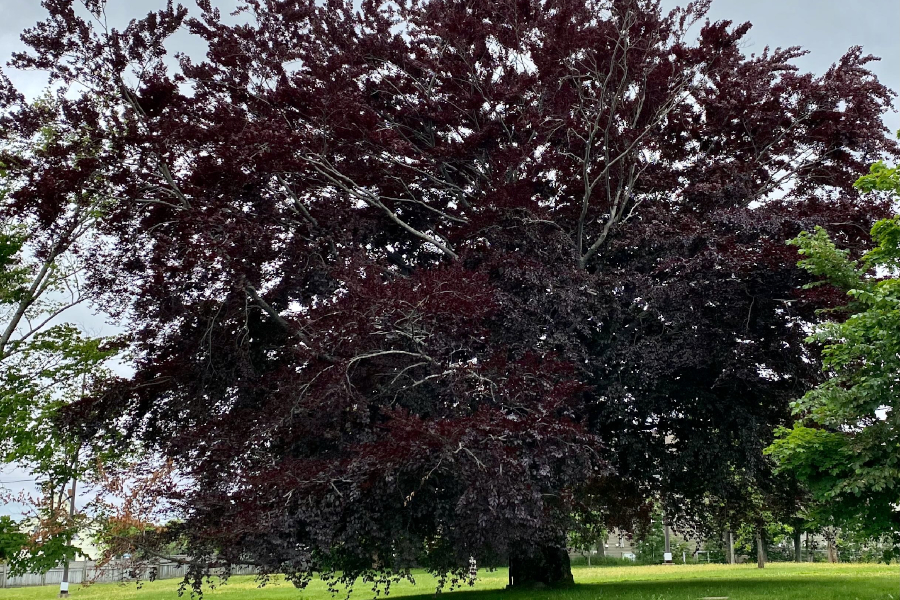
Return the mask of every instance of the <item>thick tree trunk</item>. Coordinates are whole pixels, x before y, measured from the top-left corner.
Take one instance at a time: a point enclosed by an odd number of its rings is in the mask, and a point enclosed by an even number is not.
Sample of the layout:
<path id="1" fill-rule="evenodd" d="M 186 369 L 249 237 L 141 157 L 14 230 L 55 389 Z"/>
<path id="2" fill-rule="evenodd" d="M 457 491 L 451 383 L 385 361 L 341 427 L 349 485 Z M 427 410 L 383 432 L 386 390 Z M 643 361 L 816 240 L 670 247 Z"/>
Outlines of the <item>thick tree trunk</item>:
<path id="1" fill-rule="evenodd" d="M 757 550 L 758 568 L 764 568 L 766 561 L 766 554 L 764 537 L 761 531 L 758 531 L 756 539 L 757 543 Z"/>
<path id="2" fill-rule="evenodd" d="M 728 564 L 736 564 L 734 545 L 733 533 L 730 529 L 726 535 L 726 540 L 728 557 Z"/>
<path id="3" fill-rule="evenodd" d="M 794 531 L 793 542 L 794 540 L 794 562 L 801 562 L 802 560 L 801 552 L 802 548 L 802 544 L 801 540 L 802 532 L 798 529 Z"/>
<path id="4" fill-rule="evenodd" d="M 597 550 L 598 558 L 605 558 L 605 540 L 601 540 L 597 545 Z"/>
<path id="5" fill-rule="evenodd" d="M 564 547 L 550 546 L 545 546 L 534 550 L 530 555 L 523 551 L 515 552 L 510 556 L 509 579 L 509 586 L 513 588 L 560 587 L 574 584 L 568 552 Z"/>

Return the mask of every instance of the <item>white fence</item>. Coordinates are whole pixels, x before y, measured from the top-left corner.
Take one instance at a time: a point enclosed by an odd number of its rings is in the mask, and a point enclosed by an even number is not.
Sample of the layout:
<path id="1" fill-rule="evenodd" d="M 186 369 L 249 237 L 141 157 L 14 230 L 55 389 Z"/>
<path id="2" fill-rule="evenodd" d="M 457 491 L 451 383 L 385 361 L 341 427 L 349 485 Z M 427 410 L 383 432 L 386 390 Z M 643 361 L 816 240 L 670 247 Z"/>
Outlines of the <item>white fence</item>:
<path id="1" fill-rule="evenodd" d="M 135 581 L 135 573 L 129 564 L 111 564 L 97 568 L 95 561 L 73 561 L 69 567 L 69 581 L 72 586 L 86 581 L 96 583 L 115 583 Z M 8 567 L 0 564 L 0 588 L 50 585 L 57 586 L 62 582 L 63 567 L 54 568 L 43 574 L 31 573 L 13 577 L 8 575 Z M 147 565 L 138 575 L 138 579 L 149 580 L 150 570 L 156 568 L 156 579 L 184 578 L 188 567 L 180 563 L 163 561 L 156 564 Z M 232 575 L 256 574 L 254 567 L 237 565 L 232 568 Z M 212 570 L 215 575 L 218 570 Z"/>

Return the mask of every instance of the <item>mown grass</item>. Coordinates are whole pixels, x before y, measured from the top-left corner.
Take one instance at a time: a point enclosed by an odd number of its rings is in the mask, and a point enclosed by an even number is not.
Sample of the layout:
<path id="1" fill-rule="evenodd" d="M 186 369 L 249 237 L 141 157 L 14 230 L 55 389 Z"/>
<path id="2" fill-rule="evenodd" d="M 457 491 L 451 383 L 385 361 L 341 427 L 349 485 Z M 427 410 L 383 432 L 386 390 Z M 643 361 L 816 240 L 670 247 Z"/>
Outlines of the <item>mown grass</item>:
<path id="1" fill-rule="evenodd" d="M 445 600 L 695 600 L 706 597 L 726 597 L 730 600 L 900 600 L 900 565 L 844 564 L 808 564 L 772 563 L 761 571 L 754 565 L 694 565 L 574 568 L 576 586 L 567 589 L 504 591 L 508 576 L 505 570 L 481 574 L 475 587 L 444 594 Z M 204 592 L 206 600 L 332 600 L 322 581 L 315 581 L 302 593 L 283 581 L 271 582 L 261 590 L 253 577 L 234 577 L 224 585 Z M 101 584 L 88 587 L 74 586 L 70 596 L 75 600 L 172 600 L 177 598 L 178 579 L 145 583 L 139 590 L 135 584 Z M 435 580 L 424 573 L 416 573 L 416 586 L 406 583 L 392 587 L 390 597 L 403 597 L 409 600 L 429 600 L 433 597 Z M 58 594 L 55 586 L 0 590 L 0 600 L 49 600 Z M 355 600 L 373 598 L 372 591 L 360 584 L 351 596 Z"/>

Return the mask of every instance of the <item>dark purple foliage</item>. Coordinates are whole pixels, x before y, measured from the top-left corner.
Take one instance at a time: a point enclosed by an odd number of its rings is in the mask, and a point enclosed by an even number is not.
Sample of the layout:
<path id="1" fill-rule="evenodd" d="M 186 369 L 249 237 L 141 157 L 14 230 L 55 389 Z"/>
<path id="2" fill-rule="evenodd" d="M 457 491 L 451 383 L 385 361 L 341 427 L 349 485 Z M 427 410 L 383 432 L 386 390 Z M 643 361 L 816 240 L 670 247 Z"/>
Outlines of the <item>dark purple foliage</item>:
<path id="1" fill-rule="evenodd" d="M 597 0 L 362 3 L 247 0 L 244 25 L 229 25 L 206 0 L 195 17 L 172 5 L 116 32 L 77 17 L 68 0 L 44 0 L 51 17 L 23 36 L 34 50 L 15 59 L 18 66 L 49 69 L 60 82 L 87 85 L 88 92 L 57 97 L 53 115 L 29 106 L 8 112 L 3 125 L 12 135 L 29 136 L 49 120 L 82 135 L 58 138 L 19 169 L 28 182 L 13 195 L 16 209 L 40 216 L 58 211 L 63 197 L 86 189 L 110 199 L 92 281 L 111 310 L 129 321 L 138 355 L 136 375 L 79 406 L 78 417 L 174 460 L 190 482 L 171 495 L 182 507 L 190 549 L 306 579 L 314 569 L 351 578 L 404 572 L 412 564 L 462 574 L 471 555 L 486 565 L 561 543 L 574 510 L 600 510 L 611 523 L 632 522 L 650 496 L 665 497 L 668 512 L 694 515 L 704 500 L 745 501 L 739 477 L 765 481 L 770 470 L 761 453 L 793 400 L 818 378 L 818 360 L 803 347 L 803 327 L 829 299 L 798 294 L 803 278 L 787 240 L 818 224 L 856 248 L 886 207 L 867 204 L 850 186 L 870 161 L 898 154 L 880 120 L 893 97 L 865 67 L 872 59 L 854 47 L 825 75 L 800 74 L 791 64 L 803 51 L 789 47 L 747 57 L 739 49 L 748 24 L 706 23 L 694 42 L 685 33 L 708 9 L 702 0 L 665 16 L 653 0 Z M 201 63 L 181 55 L 176 74 L 163 64 L 167 37 L 181 27 L 210 47 Z"/>

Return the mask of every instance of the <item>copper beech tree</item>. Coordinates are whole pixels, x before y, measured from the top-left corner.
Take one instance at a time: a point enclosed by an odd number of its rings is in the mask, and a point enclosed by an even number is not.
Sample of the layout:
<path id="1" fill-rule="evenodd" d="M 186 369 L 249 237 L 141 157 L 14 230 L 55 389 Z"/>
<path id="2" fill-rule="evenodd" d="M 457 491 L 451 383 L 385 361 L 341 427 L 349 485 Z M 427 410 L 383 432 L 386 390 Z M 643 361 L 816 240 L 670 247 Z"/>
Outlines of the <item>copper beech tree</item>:
<path id="1" fill-rule="evenodd" d="M 651 0 L 362 1 L 247 0 L 235 17 L 224 16 L 207 0 L 191 11 L 171 4 L 117 31 L 106 24 L 102 1 L 43 0 L 49 18 L 22 34 L 31 49 L 13 58 L 15 67 L 47 70 L 61 90 L 55 118 L 89 134 L 49 143 L 42 156 L 17 165 L 24 181 L 5 210 L 48 216 L 66 207 L 65 197 L 87 187 L 106 199 L 90 285 L 131 330 L 136 373 L 69 411 L 83 430 L 173 462 L 179 474 L 163 493 L 181 519 L 168 533 L 183 540 L 197 564 L 247 563 L 305 584 L 315 571 L 333 582 L 363 578 L 386 585 L 416 565 L 461 579 L 472 556 L 482 565 L 510 564 L 513 585 L 571 581 L 564 541 L 572 517 L 586 510 L 617 526 L 648 515 L 647 498 L 661 499 L 668 514 L 688 519 L 712 501 L 737 508 L 772 481 L 763 453 L 774 427 L 789 420 L 788 403 L 820 380 L 818 357 L 803 346 L 804 323 L 840 294 L 797 290 L 807 280 L 786 240 L 819 224 L 845 247 L 862 248 L 868 228 L 888 208 L 853 191 L 852 183 L 869 162 L 898 155 L 880 120 L 894 96 L 866 68 L 872 58 L 853 47 L 824 75 L 803 74 L 790 63 L 804 52 L 794 47 L 747 56 L 740 45 L 750 25 L 705 22 L 706 1 L 666 14 Z M 7 136 L 29 136 L 42 121 L 8 89 L 3 126 Z M 167 55 L 175 32 L 205 41 L 206 58 Z"/>

